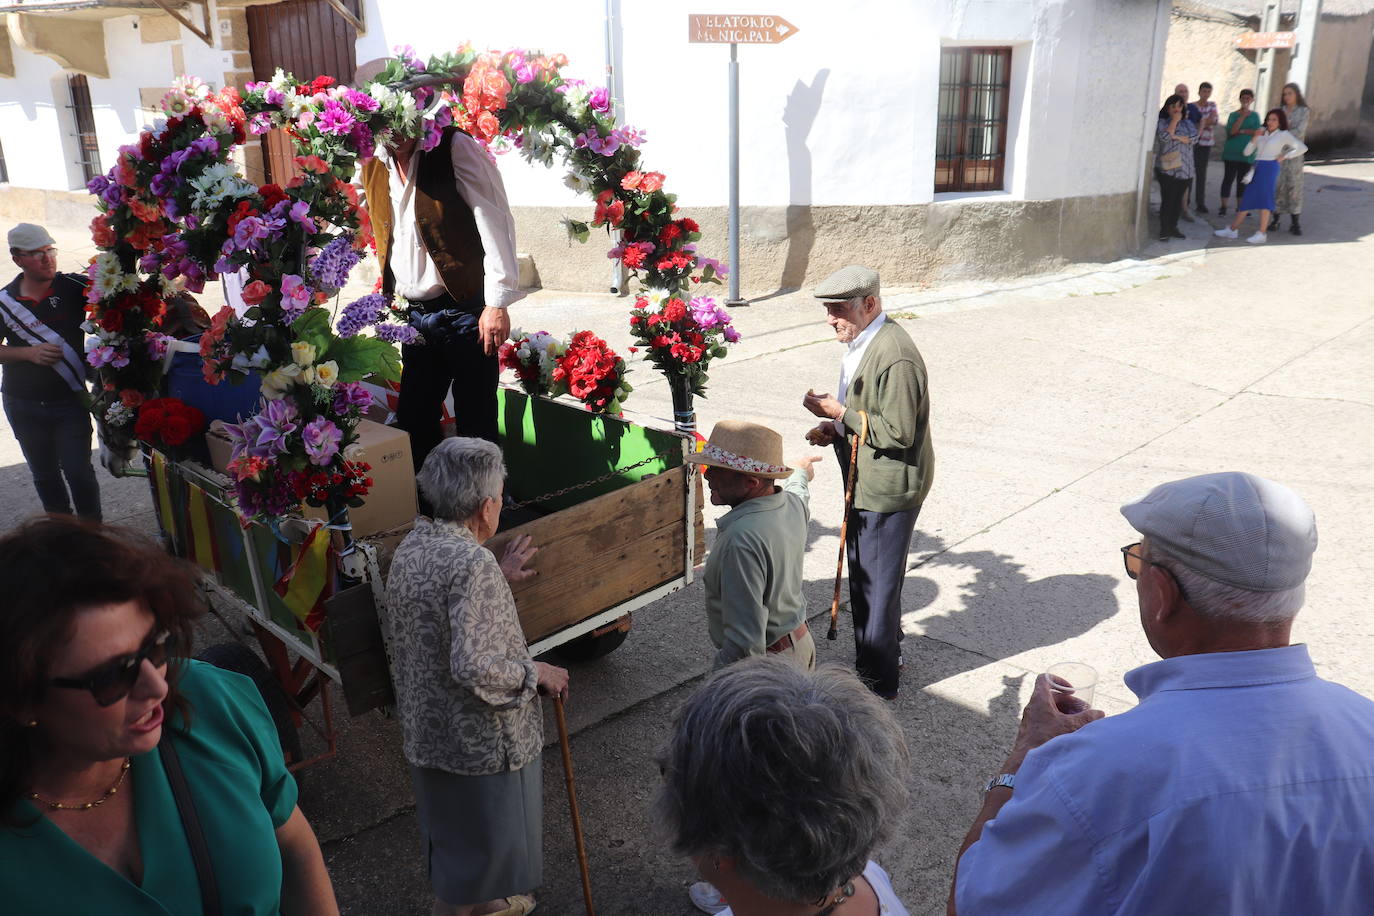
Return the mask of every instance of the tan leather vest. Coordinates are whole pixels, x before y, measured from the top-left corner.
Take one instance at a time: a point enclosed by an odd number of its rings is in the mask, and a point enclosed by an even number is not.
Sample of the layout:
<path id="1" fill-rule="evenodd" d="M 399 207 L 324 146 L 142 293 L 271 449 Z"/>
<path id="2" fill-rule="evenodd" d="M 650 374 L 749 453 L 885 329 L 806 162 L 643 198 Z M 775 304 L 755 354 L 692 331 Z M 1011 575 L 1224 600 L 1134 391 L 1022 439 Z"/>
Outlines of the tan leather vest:
<path id="1" fill-rule="evenodd" d="M 482 292 L 484 250 L 472 209 L 460 194 L 453 172 L 450 150 L 453 135 L 459 129 L 451 127 L 444 130 L 441 142 L 433 149 L 420 155 L 416 180 L 414 213 L 421 240 L 439 272 L 445 288 L 454 299 L 461 301 Z M 387 167 L 373 157 L 362 164 L 362 181 L 376 242 L 378 259 L 382 267 L 384 293 L 389 296 L 394 293 L 394 278 L 389 263 L 394 217 Z"/>

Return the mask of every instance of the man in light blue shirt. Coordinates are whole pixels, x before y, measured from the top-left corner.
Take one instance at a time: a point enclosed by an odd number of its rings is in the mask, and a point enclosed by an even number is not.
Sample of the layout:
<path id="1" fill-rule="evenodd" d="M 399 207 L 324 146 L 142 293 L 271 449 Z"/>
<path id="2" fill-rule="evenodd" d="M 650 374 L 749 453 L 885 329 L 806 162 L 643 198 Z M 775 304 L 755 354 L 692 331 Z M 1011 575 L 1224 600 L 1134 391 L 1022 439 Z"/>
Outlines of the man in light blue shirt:
<path id="1" fill-rule="evenodd" d="M 1225 472 L 1166 483 L 1121 511 L 1144 539 L 1123 549 L 1127 573 L 1136 583 L 1142 625 L 1151 646 L 1164 660 L 1130 671 L 1125 680 L 1141 701 L 1134 710 L 1112 717 L 1074 706 L 1041 675 L 1002 773 L 990 782 L 984 804 L 962 847 L 949 907 L 952 914 L 1083 914 L 1357 914 L 1374 909 L 1374 702 L 1317 676 L 1305 646 L 1288 643 L 1317 541 L 1313 512 L 1293 490 L 1252 475 Z"/>

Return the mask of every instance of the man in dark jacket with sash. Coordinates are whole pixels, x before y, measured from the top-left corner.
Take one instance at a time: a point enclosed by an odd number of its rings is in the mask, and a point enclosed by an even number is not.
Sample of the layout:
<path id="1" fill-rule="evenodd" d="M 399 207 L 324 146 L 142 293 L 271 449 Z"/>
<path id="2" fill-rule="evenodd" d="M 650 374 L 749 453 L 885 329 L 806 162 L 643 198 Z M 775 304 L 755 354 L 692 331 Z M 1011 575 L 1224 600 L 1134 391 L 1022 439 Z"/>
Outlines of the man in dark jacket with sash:
<path id="1" fill-rule="evenodd" d="M 432 150 L 422 151 L 414 138 L 377 150 L 377 156 L 362 165 L 362 182 L 374 229 L 385 294 L 398 296 L 410 302 L 410 323 L 424 338 L 423 344 L 405 345 L 396 425 L 409 432 L 416 469 L 441 438 L 442 403 L 452 388 L 457 435 L 497 440 L 496 390 L 499 373 L 497 352 L 511 331 L 507 307 L 525 295 L 519 289 L 513 221 L 499 172 L 480 142 L 451 126 Z"/>
<path id="2" fill-rule="evenodd" d="M 22 273 L 0 291 L 0 362 L 3 366 L 3 403 L 5 414 L 29 466 L 34 485 L 45 512 L 77 515 L 96 520 L 101 518 L 100 492 L 91 460 L 92 425 L 89 410 L 88 367 L 84 357 L 85 277 L 57 272 L 57 250 L 49 232 L 39 226 L 22 222 L 8 232 L 9 251 Z"/>
<path id="3" fill-rule="evenodd" d="M 861 435 L 867 415 L 866 437 L 859 448 L 853 506 L 849 520 L 846 546 L 855 634 L 857 671 L 878 695 L 894 700 L 899 686 L 901 623 L 901 596 L 910 541 L 920 509 L 932 482 L 934 458 L 930 432 L 927 375 L 922 356 L 906 331 L 883 315 L 877 271 L 859 266 L 847 266 L 834 273 L 817 287 L 814 295 L 826 305 L 829 324 L 848 349 L 842 364 L 837 396 L 807 392 L 802 405 L 823 421 L 806 435 L 813 445 L 834 444 L 843 473 L 847 475 L 850 461 L 849 437 Z"/>

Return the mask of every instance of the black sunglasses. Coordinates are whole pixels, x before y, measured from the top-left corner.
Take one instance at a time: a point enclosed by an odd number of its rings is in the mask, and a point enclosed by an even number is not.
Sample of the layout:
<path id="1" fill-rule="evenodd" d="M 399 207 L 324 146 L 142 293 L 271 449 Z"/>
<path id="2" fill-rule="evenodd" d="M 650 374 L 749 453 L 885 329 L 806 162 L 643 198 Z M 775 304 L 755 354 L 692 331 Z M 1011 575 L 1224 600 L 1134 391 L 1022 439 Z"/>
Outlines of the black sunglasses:
<path id="1" fill-rule="evenodd" d="M 161 630 L 152 635 L 146 643 L 134 654 L 115 657 L 95 668 L 83 678 L 52 678 L 51 683 L 58 687 L 89 690 L 99 706 L 107 707 L 126 697 L 137 682 L 140 675 L 143 660 L 147 659 L 157 668 L 167 663 L 169 631 Z"/>

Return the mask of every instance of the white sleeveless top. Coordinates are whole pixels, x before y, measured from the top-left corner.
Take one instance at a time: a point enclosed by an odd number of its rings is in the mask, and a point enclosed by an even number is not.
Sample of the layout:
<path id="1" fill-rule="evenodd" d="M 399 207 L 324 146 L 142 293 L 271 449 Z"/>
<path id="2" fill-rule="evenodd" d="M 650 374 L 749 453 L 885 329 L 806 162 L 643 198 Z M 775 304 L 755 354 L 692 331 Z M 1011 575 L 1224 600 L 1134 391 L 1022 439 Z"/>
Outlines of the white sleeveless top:
<path id="1" fill-rule="evenodd" d="M 888 874 L 878 865 L 870 859 L 863 872 L 863 876 L 873 889 L 880 905 L 879 913 L 883 916 L 909 916 L 908 911 L 897 897 L 892 887 Z M 732 910 L 728 908 L 717 916 L 733 916 Z"/>

